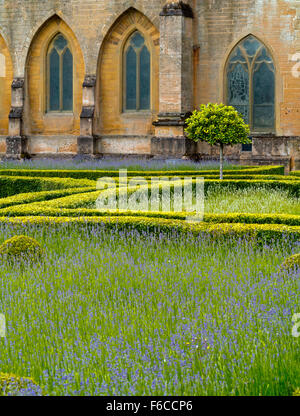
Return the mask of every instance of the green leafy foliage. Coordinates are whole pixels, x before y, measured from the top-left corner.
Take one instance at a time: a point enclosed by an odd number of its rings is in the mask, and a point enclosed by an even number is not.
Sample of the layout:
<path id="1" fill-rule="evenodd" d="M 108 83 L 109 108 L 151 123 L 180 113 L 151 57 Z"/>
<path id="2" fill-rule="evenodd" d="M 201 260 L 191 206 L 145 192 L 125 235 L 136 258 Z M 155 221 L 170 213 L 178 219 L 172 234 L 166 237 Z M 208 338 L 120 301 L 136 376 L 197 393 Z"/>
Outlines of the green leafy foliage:
<path id="1" fill-rule="evenodd" d="M 251 142 L 248 136 L 249 136 L 250 130 L 248 125 L 246 125 L 242 117 L 233 107 L 222 104 L 210 104 L 200 106 L 200 111 L 196 110 L 191 115 L 186 121 L 187 127 L 185 131 L 188 137 L 196 142 L 201 141 L 207 142 L 211 145 L 216 145 L 221 144 L 228 145 L 232 145 L 240 143 L 246 144 Z"/>

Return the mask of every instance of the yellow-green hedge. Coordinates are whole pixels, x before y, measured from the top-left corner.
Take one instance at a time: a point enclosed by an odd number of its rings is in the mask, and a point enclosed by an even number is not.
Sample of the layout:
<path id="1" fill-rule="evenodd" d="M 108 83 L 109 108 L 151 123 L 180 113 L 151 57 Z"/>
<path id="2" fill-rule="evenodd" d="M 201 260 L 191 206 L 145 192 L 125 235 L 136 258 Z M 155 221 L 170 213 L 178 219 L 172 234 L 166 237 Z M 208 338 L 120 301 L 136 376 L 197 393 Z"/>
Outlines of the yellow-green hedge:
<path id="1" fill-rule="evenodd" d="M 41 246 L 38 241 L 33 238 L 29 237 L 25 235 L 17 235 L 3 242 L 0 246 L 0 257 L 1 259 L 5 258 L 9 260 L 28 260 L 37 261 L 41 259 L 43 255 L 43 251 Z"/>
<path id="2" fill-rule="evenodd" d="M 62 208 L 66 205 L 70 205 L 69 200 L 65 203 L 59 203 L 58 200 L 50 202 L 56 202 L 57 206 L 42 204 L 36 204 L 20 205 L 2 210 L 0 210 L 0 216 L 7 215 L 11 217 L 25 216 L 29 215 L 34 216 L 39 216 L 90 217 L 121 217 L 128 216 L 154 218 L 175 219 L 184 220 L 191 214 L 178 212 L 149 211 L 145 212 L 141 211 L 111 210 L 102 210 L 82 208 Z M 210 213 L 205 213 L 202 221 L 209 223 L 232 223 L 255 224 L 283 224 L 293 226 L 300 226 L 300 216 L 296 215 L 280 214 L 259 214 L 237 213 L 216 214 Z M 91 196 L 84 194 L 83 200 Z M 79 203 L 77 197 L 74 202 Z"/>
<path id="3" fill-rule="evenodd" d="M 85 187 L 83 188 L 76 188 L 62 189 L 51 191 L 33 192 L 17 194 L 10 197 L 4 198 L 0 198 L 0 208 L 3 208 L 20 204 L 26 204 L 40 201 L 40 202 L 48 200 L 55 199 L 66 196 L 74 194 L 86 193 L 88 191 L 92 191 L 96 188 L 94 186 L 90 188 Z"/>
<path id="4" fill-rule="evenodd" d="M 64 189 L 69 188 L 90 187 L 95 186 L 95 182 L 90 180 L 85 179 L 63 178 L 45 178 L 21 176 L 22 177 L 8 176 L 0 176 L 0 197 L 3 198 L 11 196 L 19 193 L 38 192 L 50 190 Z"/>
<path id="5" fill-rule="evenodd" d="M 15 396 L 20 394 L 25 395 L 42 395 L 42 391 L 40 388 L 32 378 L 22 377 L 14 374 L 4 373 L 0 372 L 0 396 L 9 396 L 7 395 Z"/>
<path id="6" fill-rule="evenodd" d="M 16 176 L 59 177 L 66 178 L 66 177 L 79 179 L 84 178 L 92 180 L 96 180 L 100 177 L 107 176 L 112 177 L 119 176 L 119 170 L 85 170 L 67 169 L 63 170 L 33 169 L 0 169 L 0 176 Z M 217 169 L 205 170 L 165 170 L 159 171 L 155 170 L 153 171 L 140 169 L 142 170 L 136 171 L 128 170 L 128 176 L 189 176 L 218 175 L 219 173 Z M 237 169 L 225 169 L 225 174 L 230 175 L 248 174 L 255 175 L 284 175 L 284 166 L 241 166 Z"/>
<path id="7" fill-rule="evenodd" d="M 218 237 L 237 237 L 248 236 L 256 240 L 262 240 L 266 241 L 286 239 L 287 237 L 298 240 L 300 236 L 300 226 L 292 226 L 273 224 L 242 224 L 238 223 L 232 224 L 218 224 L 201 222 L 199 223 L 189 223 L 185 221 L 170 219 L 165 219 L 138 217 L 87 217 L 76 218 L 66 217 L 18 217 L 12 218 L 4 217 L 0 217 L 0 223 L 18 225 L 23 229 L 25 225 L 46 226 L 59 226 L 61 225 L 74 227 L 76 225 L 101 225 L 108 229 L 130 230 L 134 229 L 141 232 L 151 232 L 158 233 L 162 231 L 167 232 L 172 232 L 176 231 L 198 235 L 203 233 L 212 235 Z"/>
<path id="8" fill-rule="evenodd" d="M 282 263 L 281 268 L 285 270 L 291 270 L 295 268 L 300 269 L 300 253 L 298 253 L 293 255 L 288 258 Z"/>

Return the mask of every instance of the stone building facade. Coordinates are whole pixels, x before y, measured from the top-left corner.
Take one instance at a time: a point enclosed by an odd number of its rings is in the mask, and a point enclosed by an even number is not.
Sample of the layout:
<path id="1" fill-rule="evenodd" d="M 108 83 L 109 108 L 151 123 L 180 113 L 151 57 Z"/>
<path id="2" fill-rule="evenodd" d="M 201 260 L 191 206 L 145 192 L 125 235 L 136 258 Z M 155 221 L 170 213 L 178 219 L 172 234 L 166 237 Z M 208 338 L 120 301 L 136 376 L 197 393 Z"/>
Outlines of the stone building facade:
<path id="1" fill-rule="evenodd" d="M 204 159 L 215 158 L 219 150 L 202 143 L 196 145 L 184 137 L 184 125 L 187 114 L 204 102 L 222 102 L 234 105 L 244 114 L 251 127 L 252 146 L 227 147 L 226 154 L 228 158 L 241 163 L 282 163 L 298 168 L 300 161 L 300 2 L 296 0 L 188 0 L 180 1 L 152 0 L 0 0 L 0 153 L 2 157 L 73 156 L 137 155 L 146 157 L 167 158 L 198 157 Z"/>

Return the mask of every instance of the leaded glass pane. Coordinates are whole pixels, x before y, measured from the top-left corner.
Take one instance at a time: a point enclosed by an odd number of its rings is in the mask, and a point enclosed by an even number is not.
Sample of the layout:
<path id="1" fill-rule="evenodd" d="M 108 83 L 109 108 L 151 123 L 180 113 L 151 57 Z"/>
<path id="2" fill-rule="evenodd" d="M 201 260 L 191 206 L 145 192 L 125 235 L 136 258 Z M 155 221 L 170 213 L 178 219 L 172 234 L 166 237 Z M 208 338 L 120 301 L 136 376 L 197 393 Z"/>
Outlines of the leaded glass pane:
<path id="1" fill-rule="evenodd" d="M 132 47 L 130 46 L 127 51 L 126 58 L 126 110 L 137 110 L 137 98 L 136 100 L 137 92 L 137 57 L 136 53 Z"/>
<path id="2" fill-rule="evenodd" d="M 66 111 L 72 111 L 73 109 L 73 57 L 69 49 L 70 48 L 67 48 L 63 56 L 63 110 Z"/>
<path id="3" fill-rule="evenodd" d="M 271 71 L 266 63 L 260 65 L 258 70 L 254 72 L 253 79 L 253 88 L 254 104 L 274 104 L 274 86 L 275 82 L 274 75 L 273 71 Z"/>
<path id="4" fill-rule="evenodd" d="M 243 42 L 242 45 L 246 52 L 248 56 L 253 58 L 260 47 L 261 45 L 261 43 L 256 39 L 252 36 L 248 36 Z"/>
<path id="5" fill-rule="evenodd" d="M 235 107 L 244 117 L 246 123 L 250 122 L 249 121 L 249 75 L 247 71 L 242 64 L 237 64 L 233 70 L 228 73 L 228 104 Z"/>
<path id="6" fill-rule="evenodd" d="M 268 64 L 262 63 L 254 73 L 253 76 L 253 123 L 254 127 L 259 128 L 265 128 L 274 126 L 274 117 L 275 79 L 274 72 L 270 69 Z"/>
<path id="7" fill-rule="evenodd" d="M 264 130 L 269 128 L 270 129 L 274 128 L 274 105 L 254 105 L 253 112 L 253 128 L 256 130 Z"/>
<path id="8" fill-rule="evenodd" d="M 235 63 L 239 62 L 247 64 L 245 63 L 247 63 L 246 59 L 244 55 L 239 47 L 237 47 L 232 54 L 230 58 L 230 63 Z"/>
<path id="9" fill-rule="evenodd" d="M 62 35 L 58 35 L 55 40 L 54 43 L 55 48 L 59 51 L 62 51 L 65 47 L 67 45 L 67 41 L 66 40 Z"/>
<path id="10" fill-rule="evenodd" d="M 131 41 L 132 45 L 136 47 L 137 48 L 141 48 L 144 43 L 144 38 L 142 36 L 139 32 L 137 32 L 132 36 Z"/>
<path id="11" fill-rule="evenodd" d="M 141 52 L 140 57 L 140 109 L 145 110 L 150 109 L 150 54 L 146 46 L 144 46 Z"/>
<path id="12" fill-rule="evenodd" d="M 58 111 L 60 108 L 60 59 L 58 54 L 56 50 L 52 49 L 49 59 L 49 90 L 50 88 L 49 95 L 49 107 L 50 111 Z"/>
<path id="13" fill-rule="evenodd" d="M 256 63 L 258 62 L 262 62 L 264 61 L 269 63 L 273 65 L 273 61 L 271 57 L 267 51 L 265 47 L 263 47 L 258 55 L 256 59 Z"/>
<path id="14" fill-rule="evenodd" d="M 266 47 L 253 36 L 249 36 L 238 45 L 231 54 L 227 67 L 227 90 L 228 104 L 234 106 L 239 112 L 243 114 L 245 121 L 249 124 L 251 129 L 258 130 L 264 130 L 273 129 L 275 122 L 275 67 L 271 56 Z"/>

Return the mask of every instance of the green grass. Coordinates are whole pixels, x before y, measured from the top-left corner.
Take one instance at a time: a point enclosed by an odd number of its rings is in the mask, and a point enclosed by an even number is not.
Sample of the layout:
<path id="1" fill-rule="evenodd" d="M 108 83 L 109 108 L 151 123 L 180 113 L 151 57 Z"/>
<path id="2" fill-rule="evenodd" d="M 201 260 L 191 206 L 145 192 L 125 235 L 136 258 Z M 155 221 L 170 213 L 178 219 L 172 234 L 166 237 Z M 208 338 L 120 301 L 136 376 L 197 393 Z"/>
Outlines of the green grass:
<path id="1" fill-rule="evenodd" d="M 0 312 L 5 314 L 7 321 L 7 339 L 0 339 L 1 352 L 0 357 L 1 371 L 32 377 L 42 386 L 46 394 L 55 395 L 270 395 L 290 395 L 300 385 L 299 340 L 291 336 L 292 314 L 299 312 L 298 272 L 282 275 L 278 267 L 286 257 L 298 249 L 287 238 L 282 245 L 274 242 L 259 249 L 246 240 L 217 241 L 201 235 L 197 238 L 178 234 L 171 235 L 104 230 L 100 225 L 92 228 L 63 225 L 59 229 L 49 226 L 29 227 L 24 225 L 20 231 L 37 239 L 45 248 L 46 258 L 44 264 L 28 269 L 2 264 L 0 275 Z M 1 225 L 0 243 L 16 233 L 12 226 Z"/>
<path id="2" fill-rule="evenodd" d="M 288 190 L 280 189 L 267 189 L 261 186 L 242 189 L 238 189 L 231 186 L 225 187 L 217 184 L 207 188 L 205 195 L 204 206 L 206 213 L 252 213 L 267 214 L 274 213 L 283 214 L 300 215 L 300 198 L 291 195 Z M 85 208 L 96 209 L 96 200 L 101 192 L 93 192 L 76 197 L 76 195 L 62 198 L 48 202 L 41 203 L 42 206 L 61 208 Z M 173 206 L 172 199 L 171 201 L 171 209 Z"/>
<path id="3" fill-rule="evenodd" d="M 234 189 L 231 192 L 225 189 L 216 187 L 208 189 L 205 201 L 205 212 L 210 213 L 232 213 L 236 212 L 241 213 L 254 213 L 267 214 L 272 213 L 285 214 L 300 215 L 300 198 L 292 197 L 288 191 L 283 190 L 258 188 L 248 189 Z"/>

